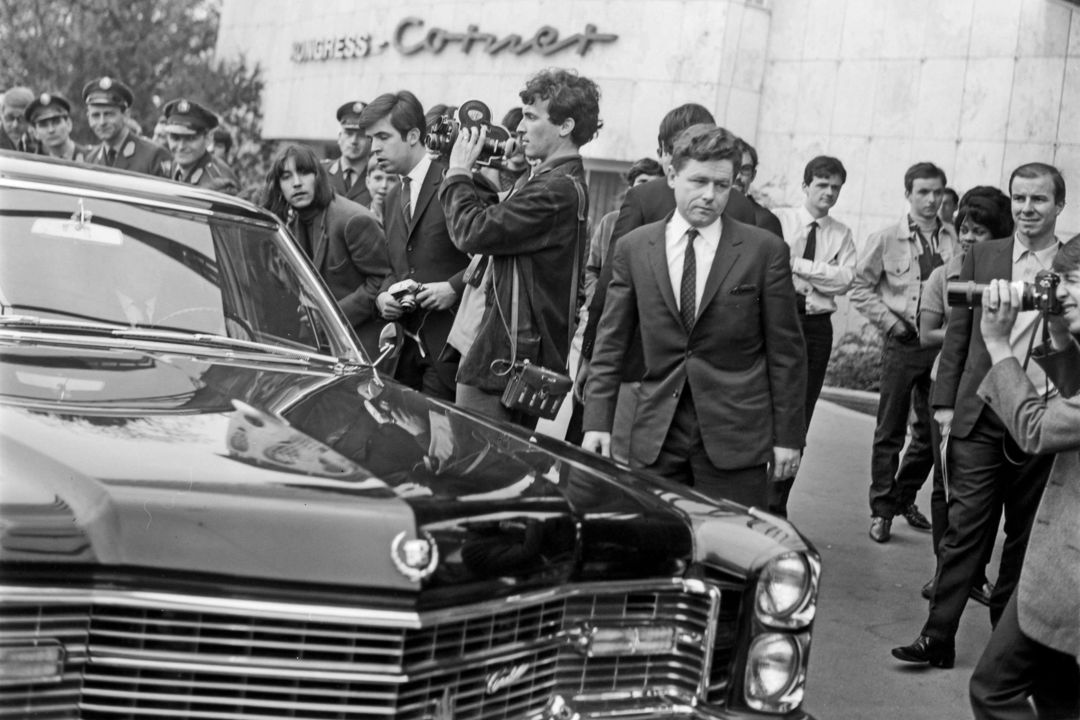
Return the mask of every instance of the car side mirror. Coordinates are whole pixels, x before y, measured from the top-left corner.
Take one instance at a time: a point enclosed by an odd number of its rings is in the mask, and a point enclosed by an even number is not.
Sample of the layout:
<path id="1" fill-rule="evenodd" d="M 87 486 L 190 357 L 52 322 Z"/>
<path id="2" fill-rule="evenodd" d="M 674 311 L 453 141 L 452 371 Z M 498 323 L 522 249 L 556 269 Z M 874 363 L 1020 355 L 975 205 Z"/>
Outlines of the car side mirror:
<path id="1" fill-rule="evenodd" d="M 386 360 L 397 357 L 401 350 L 404 340 L 404 332 L 399 323 L 387 323 L 380 332 L 378 342 L 378 348 L 379 354 L 373 365 L 377 367 L 383 364 Z"/>

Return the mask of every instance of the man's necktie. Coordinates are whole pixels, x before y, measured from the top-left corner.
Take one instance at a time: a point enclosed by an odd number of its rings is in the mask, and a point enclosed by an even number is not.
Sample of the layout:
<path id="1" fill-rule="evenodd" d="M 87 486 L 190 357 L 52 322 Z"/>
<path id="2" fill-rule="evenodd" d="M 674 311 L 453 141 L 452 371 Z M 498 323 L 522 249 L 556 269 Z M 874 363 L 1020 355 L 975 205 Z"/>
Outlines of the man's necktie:
<path id="1" fill-rule="evenodd" d="M 810 228 L 806 238 L 805 248 L 802 257 L 813 262 L 816 252 L 816 235 L 818 227 L 818 223 L 814 221 L 810 224 Z M 806 314 L 806 296 L 800 293 L 796 295 L 798 313 L 802 314 Z"/>
<path id="2" fill-rule="evenodd" d="M 680 309 L 685 329 L 689 332 L 693 328 L 696 317 L 696 252 L 693 244 L 699 234 L 696 228 L 691 228 L 686 232 L 687 244 L 684 259 L 684 263 L 680 291 Z"/>
<path id="3" fill-rule="evenodd" d="M 412 210 L 411 207 L 411 177 L 406 175 L 401 177 L 401 189 L 402 209 L 406 222 L 410 222 Z"/>
<path id="4" fill-rule="evenodd" d="M 343 169 L 343 178 L 344 184 L 346 191 L 350 190 L 353 184 L 354 171 L 350 168 Z"/>
<path id="5" fill-rule="evenodd" d="M 105 153 L 107 166 L 113 167 L 115 163 L 117 155 L 117 150 L 112 147 L 107 147 Z"/>

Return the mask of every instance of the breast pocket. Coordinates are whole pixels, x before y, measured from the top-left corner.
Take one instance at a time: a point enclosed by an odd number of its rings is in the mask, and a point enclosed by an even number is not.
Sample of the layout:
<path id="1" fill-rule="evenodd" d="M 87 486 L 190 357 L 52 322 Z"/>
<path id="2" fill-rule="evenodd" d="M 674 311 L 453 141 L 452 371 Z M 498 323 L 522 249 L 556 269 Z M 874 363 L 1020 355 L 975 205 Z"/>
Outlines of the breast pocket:
<path id="1" fill-rule="evenodd" d="M 912 259 L 909 253 L 903 252 L 894 252 L 883 255 L 883 264 L 885 272 L 892 276 L 901 277 L 907 274 L 912 264 Z"/>

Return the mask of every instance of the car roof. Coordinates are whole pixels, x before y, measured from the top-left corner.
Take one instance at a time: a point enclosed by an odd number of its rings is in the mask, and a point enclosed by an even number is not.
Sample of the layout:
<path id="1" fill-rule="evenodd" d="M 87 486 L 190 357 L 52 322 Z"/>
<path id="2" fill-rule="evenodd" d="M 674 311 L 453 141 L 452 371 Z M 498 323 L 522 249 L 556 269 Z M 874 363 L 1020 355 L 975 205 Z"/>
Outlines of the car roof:
<path id="1" fill-rule="evenodd" d="M 12 185 L 9 181 L 20 181 L 57 186 L 68 189 L 115 193 L 136 201 L 185 206 L 197 211 L 229 215 L 262 223 L 276 223 L 277 219 L 268 211 L 244 200 L 196 186 L 118 169 L 87 165 L 59 159 L 4 150 L 0 150 L 0 187 Z"/>

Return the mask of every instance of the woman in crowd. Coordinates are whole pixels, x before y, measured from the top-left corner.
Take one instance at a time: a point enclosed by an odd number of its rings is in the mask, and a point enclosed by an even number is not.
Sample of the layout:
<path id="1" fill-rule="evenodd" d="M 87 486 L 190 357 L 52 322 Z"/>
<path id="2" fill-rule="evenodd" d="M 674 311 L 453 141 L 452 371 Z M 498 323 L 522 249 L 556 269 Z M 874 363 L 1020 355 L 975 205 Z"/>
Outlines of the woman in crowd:
<path id="1" fill-rule="evenodd" d="M 385 277 L 391 272 L 386 241 L 378 220 L 371 211 L 334 193 L 327 172 L 311 148 L 303 145 L 288 144 L 277 153 L 265 180 L 262 205 L 288 224 L 296 240 L 327 285 L 370 356 L 375 356 L 382 323 L 375 308 L 375 298 Z"/>
<path id="2" fill-rule="evenodd" d="M 1013 223 L 1010 200 L 1000 189 L 990 186 L 978 186 L 965 193 L 956 215 L 955 224 L 960 242 L 960 251 L 950 261 L 934 270 L 928 279 L 924 288 L 919 312 L 919 335 L 922 346 L 940 348 L 944 341 L 949 312 L 946 288 L 949 281 L 957 279 L 967 251 L 976 243 L 991 239 L 1007 237 L 1013 234 Z M 934 455 L 933 483 L 931 501 L 932 537 L 933 546 L 936 556 L 948 523 L 945 476 L 940 450 L 942 437 L 936 423 L 931 423 Z M 993 587 L 984 574 L 972 584 L 971 598 L 987 606 Z M 989 562 L 995 536 L 991 535 L 984 556 L 983 568 Z M 922 589 L 922 596 L 929 599 L 932 593 L 934 580 L 930 579 Z M 937 360 L 931 372 L 932 381 L 936 377 L 937 364 Z M 995 526 L 1001 517 L 999 508 Z"/>

